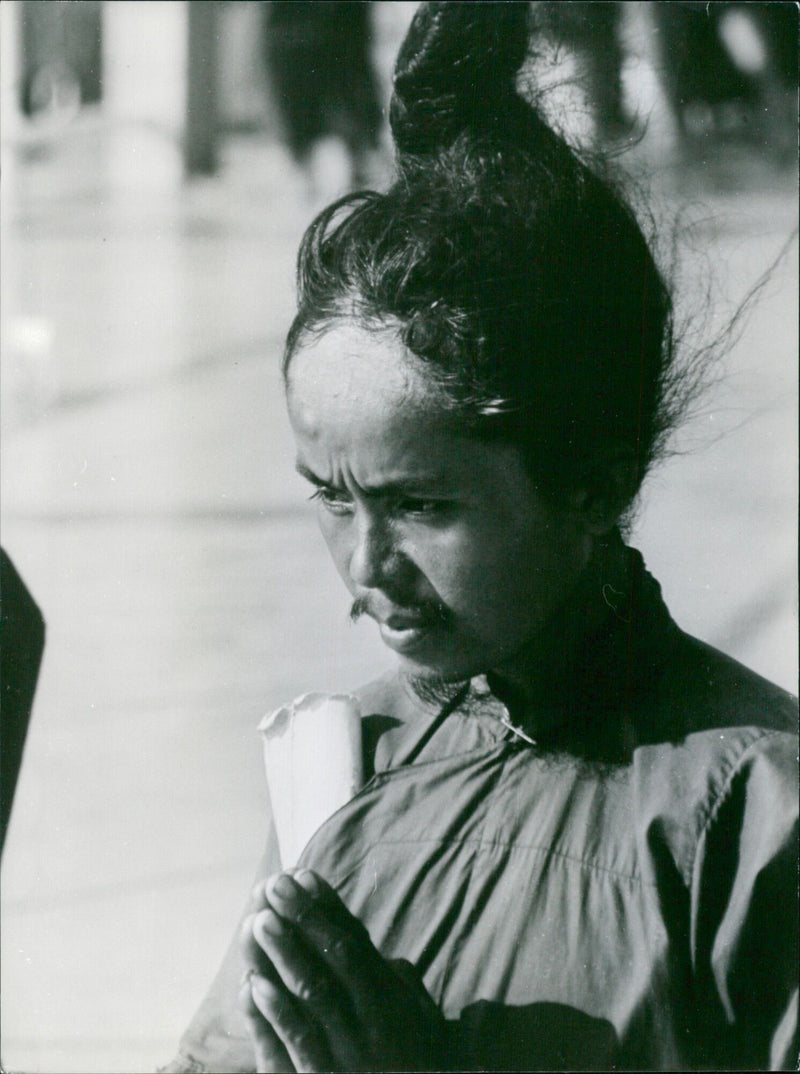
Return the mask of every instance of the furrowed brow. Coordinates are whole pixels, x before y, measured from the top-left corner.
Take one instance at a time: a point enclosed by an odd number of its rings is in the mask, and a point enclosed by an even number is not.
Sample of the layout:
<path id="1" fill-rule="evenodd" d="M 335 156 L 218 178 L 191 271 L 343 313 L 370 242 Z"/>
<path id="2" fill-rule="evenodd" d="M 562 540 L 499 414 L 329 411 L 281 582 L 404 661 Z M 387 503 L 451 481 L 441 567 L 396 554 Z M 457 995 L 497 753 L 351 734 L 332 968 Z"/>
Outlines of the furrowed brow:
<path id="1" fill-rule="evenodd" d="M 406 481 L 402 480 L 390 481 L 377 486 L 366 486 L 362 488 L 363 496 L 376 499 L 384 497 L 411 496 L 423 495 L 432 479 L 423 477 L 418 480 L 410 479 Z M 298 460 L 295 465 L 296 471 L 317 488 L 334 488 L 329 482 L 324 480 L 317 475 L 307 466 L 303 462 Z"/>
<path id="2" fill-rule="evenodd" d="M 298 473 L 312 484 L 318 487 L 327 487 L 327 483 L 319 477 L 309 468 L 305 464 L 298 460 L 295 465 L 295 468 Z"/>

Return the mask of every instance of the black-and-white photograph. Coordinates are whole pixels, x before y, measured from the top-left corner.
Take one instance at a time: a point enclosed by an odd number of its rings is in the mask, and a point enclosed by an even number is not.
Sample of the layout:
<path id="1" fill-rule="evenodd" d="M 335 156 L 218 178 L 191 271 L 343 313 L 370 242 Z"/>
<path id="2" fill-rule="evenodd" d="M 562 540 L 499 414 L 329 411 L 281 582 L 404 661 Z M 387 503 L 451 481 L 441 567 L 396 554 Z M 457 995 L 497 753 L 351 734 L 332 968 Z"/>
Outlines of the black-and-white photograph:
<path id="1" fill-rule="evenodd" d="M 2 565 L 1 1067 L 10 1074 L 194 1074 L 375 1071 L 792 1070 L 798 1069 L 798 5 L 794 2 L 518 0 L 4 0 L 0 6 Z"/>

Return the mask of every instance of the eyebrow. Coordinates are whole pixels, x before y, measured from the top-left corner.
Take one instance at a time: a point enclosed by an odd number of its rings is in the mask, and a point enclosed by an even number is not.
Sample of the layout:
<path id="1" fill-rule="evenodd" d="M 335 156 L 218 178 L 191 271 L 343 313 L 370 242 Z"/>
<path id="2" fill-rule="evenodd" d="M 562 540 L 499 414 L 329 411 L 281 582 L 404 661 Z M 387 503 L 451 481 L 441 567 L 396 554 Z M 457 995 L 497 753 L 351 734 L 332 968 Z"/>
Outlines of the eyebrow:
<path id="1" fill-rule="evenodd" d="M 400 480 L 390 481 L 378 486 L 368 486 L 362 489 L 364 496 L 375 498 L 422 492 L 426 482 L 432 482 L 436 479 L 431 475 L 419 479 L 406 481 Z M 298 460 L 295 465 L 296 471 L 317 488 L 336 488 L 329 482 L 324 480 L 317 475 L 303 462 Z"/>
<path id="2" fill-rule="evenodd" d="M 305 464 L 298 460 L 295 464 L 295 470 L 304 478 L 317 487 L 327 487 L 328 483 L 324 481 L 320 478 L 309 468 Z"/>

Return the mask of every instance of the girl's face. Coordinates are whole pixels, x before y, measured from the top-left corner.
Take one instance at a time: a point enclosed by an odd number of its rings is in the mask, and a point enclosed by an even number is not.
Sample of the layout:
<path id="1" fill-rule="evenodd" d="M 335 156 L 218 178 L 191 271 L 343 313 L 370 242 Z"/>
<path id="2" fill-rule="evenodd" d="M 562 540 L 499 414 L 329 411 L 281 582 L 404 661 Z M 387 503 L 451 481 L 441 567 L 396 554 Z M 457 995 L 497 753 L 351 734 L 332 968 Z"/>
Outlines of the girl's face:
<path id="1" fill-rule="evenodd" d="M 291 361 L 287 390 L 289 415 L 297 443 L 297 470 L 314 485 L 321 529 L 338 570 L 356 602 L 354 610 L 367 613 L 377 622 L 382 638 L 412 673 L 432 673 L 457 680 L 512 664 L 568 593 L 589 559 L 591 542 L 579 520 L 555 509 L 538 496 L 514 446 L 484 443 L 460 433 L 426 380 L 421 362 L 408 352 L 394 329 L 368 330 L 345 320 L 298 349 Z"/>

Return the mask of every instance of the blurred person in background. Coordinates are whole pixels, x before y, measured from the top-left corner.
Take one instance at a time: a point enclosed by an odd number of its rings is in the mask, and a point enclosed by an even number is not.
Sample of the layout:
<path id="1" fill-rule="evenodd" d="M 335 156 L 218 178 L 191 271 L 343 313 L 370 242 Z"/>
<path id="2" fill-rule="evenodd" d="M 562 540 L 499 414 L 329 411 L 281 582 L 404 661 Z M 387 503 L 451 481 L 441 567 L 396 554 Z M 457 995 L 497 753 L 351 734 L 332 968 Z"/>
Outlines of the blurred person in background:
<path id="1" fill-rule="evenodd" d="M 654 3 L 651 7 L 661 54 L 660 70 L 663 87 L 685 148 L 700 151 L 707 136 L 744 141 L 767 150 L 778 164 L 789 164 L 795 160 L 797 124 L 796 100 L 798 81 L 798 9 L 795 3 L 708 3 L 680 0 Z"/>
<path id="2" fill-rule="evenodd" d="M 38 118 L 47 117 L 69 118 L 83 104 L 95 103 L 100 100 L 102 87 L 101 66 L 101 0 L 83 0 L 77 4 L 63 4 L 24 0 L 19 6 L 22 53 L 26 59 L 20 83 L 22 109 L 25 115 Z"/>
<path id="3" fill-rule="evenodd" d="M 614 2 L 582 2 L 575 0 L 565 3 L 554 0 L 543 0 L 533 4 L 536 33 L 548 35 L 559 45 L 571 50 L 580 58 L 587 97 L 593 110 L 597 134 L 600 139 L 614 140 L 630 134 L 633 124 L 632 117 L 627 114 L 623 99 L 622 72 L 625 55 L 621 34 L 624 5 Z"/>
<path id="4" fill-rule="evenodd" d="M 792 697 L 676 626 L 641 558 L 624 540 L 639 489 L 698 384 L 698 358 L 680 358 L 670 292 L 637 220 L 619 191 L 551 129 L 514 87 L 529 46 L 527 4 L 422 4 L 398 59 L 391 116 L 399 176 L 386 194 L 354 193 L 321 212 L 305 235 L 299 257 L 299 309 L 286 341 L 284 376 L 299 470 L 311 483 L 323 534 L 358 615 L 369 614 L 400 661 L 396 672 L 356 692 L 364 717 L 364 786 L 313 834 L 293 871 L 281 871 L 273 831 L 242 926 L 169 1071 L 656 1069 L 785 1069 L 797 1063 L 796 704 Z"/>
<path id="5" fill-rule="evenodd" d="M 268 4 L 264 30 L 266 67 L 288 146 L 295 160 L 306 169 L 312 199 L 328 199 L 369 181 L 372 155 L 377 151 L 383 121 L 378 96 L 377 81 L 371 59 L 371 3 L 307 0 L 279 1 Z"/>
<path id="6" fill-rule="evenodd" d="M 42 614 L 7 553 L 0 547 L 0 741 L 2 745 L 2 763 L 0 783 L 0 854 L 4 845 L 27 734 L 44 646 L 45 628 Z"/>

